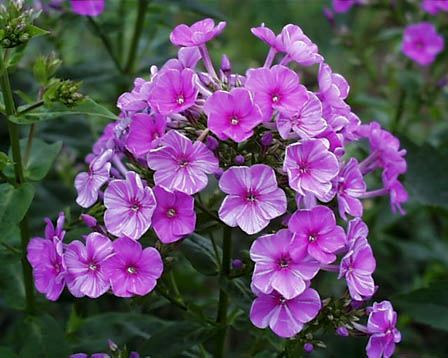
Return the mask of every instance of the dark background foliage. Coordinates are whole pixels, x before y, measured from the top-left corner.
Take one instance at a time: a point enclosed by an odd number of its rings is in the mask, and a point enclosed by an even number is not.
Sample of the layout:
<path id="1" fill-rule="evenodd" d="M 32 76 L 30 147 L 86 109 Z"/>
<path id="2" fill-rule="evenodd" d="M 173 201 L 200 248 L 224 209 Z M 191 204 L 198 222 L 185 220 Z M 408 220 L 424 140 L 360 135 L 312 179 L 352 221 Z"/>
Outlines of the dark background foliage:
<path id="1" fill-rule="evenodd" d="M 214 1 L 184 0 L 150 1 L 134 67 L 126 71 L 118 71 L 88 20 L 67 11 L 42 13 L 38 25 L 50 31 L 49 35 L 32 41 L 12 77 L 17 100 L 23 102 L 27 96 L 36 98 L 38 89 L 32 77 L 32 67 L 37 55 L 53 51 L 64 61 L 57 76 L 82 81 L 82 92 L 116 113 L 115 103 L 118 95 L 131 88 L 134 77 L 148 76 L 150 64 L 161 65 L 166 59 L 175 56 L 176 50 L 168 41 L 170 31 L 177 23 L 191 23 L 205 16 L 228 21 L 226 32 L 211 44 L 211 54 L 217 62 L 223 52 L 231 59 L 234 70 L 244 73 L 246 67 L 261 65 L 267 52 L 266 46 L 251 35 L 250 28 L 263 22 L 277 32 L 287 23 L 298 24 L 318 46 L 333 70 L 342 74 L 351 84 L 350 105 L 364 122 L 376 120 L 400 137 L 406 150 L 409 168 L 404 181 L 410 195 L 405 216 L 392 215 L 387 199 L 366 202 L 366 220 L 370 229 L 370 238 L 377 260 L 377 270 L 374 277 L 379 287 L 375 300 L 391 299 L 399 312 L 399 327 L 404 337 L 396 356 L 411 357 L 446 357 L 448 353 L 448 156 L 447 85 L 448 51 L 443 52 L 431 67 L 422 69 L 405 58 L 399 50 L 403 26 L 424 19 L 434 22 L 448 40 L 448 18 L 446 14 L 430 17 L 419 10 L 419 1 L 396 0 L 393 8 L 387 0 L 363 7 L 359 7 L 330 21 L 323 16 L 323 6 L 330 6 L 329 0 L 230 0 Z M 127 300 L 106 296 L 96 300 L 75 299 L 65 293 L 56 304 L 38 296 L 38 317 L 28 318 L 23 314 L 24 292 L 20 266 L 16 255 L 6 247 L 19 243 L 16 233 L 5 232 L 0 226 L 1 240 L 8 245 L 0 247 L 0 357 L 63 357 L 74 352 L 106 351 L 108 339 L 153 357 L 196 356 L 203 354 L 213 336 L 195 307 L 200 307 L 213 319 L 218 281 L 213 275 L 216 264 L 199 237 L 181 244 L 180 254 L 173 254 L 172 266 L 181 292 L 191 304 L 187 317 L 182 309 L 155 295 Z M 106 122 L 104 118 L 94 116 L 68 115 L 39 123 L 37 136 L 48 143 L 61 142 L 63 147 L 47 177 L 36 188 L 36 194 L 31 207 L 30 222 L 33 235 L 42 235 L 44 215 L 54 218 L 60 210 L 65 210 L 75 224 L 81 210 L 74 204 L 73 176 L 85 167 L 83 159 Z M 269 333 L 253 329 L 247 317 L 251 299 L 247 276 L 234 280 L 229 290 L 232 299 L 230 344 L 232 356 L 270 357 L 282 342 Z M 136 14 L 137 0 L 108 0 L 104 14 L 95 20 L 111 39 L 116 57 L 122 62 L 126 61 Z M 315 350 L 313 357 L 358 357 L 363 355 L 366 339 L 361 337 L 341 338 L 330 332 L 323 339 L 329 348 Z M 344 287 L 331 275 L 321 275 L 315 285 L 323 295 L 340 295 Z M 235 238 L 234 258 L 247 259 L 248 237 Z M 7 152 L 9 143 L 4 121 L 0 121 L 0 149 Z M 69 240 L 80 237 L 84 230 L 75 229 L 68 234 Z M 36 145 L 32 155 L 44 156 Z"/>

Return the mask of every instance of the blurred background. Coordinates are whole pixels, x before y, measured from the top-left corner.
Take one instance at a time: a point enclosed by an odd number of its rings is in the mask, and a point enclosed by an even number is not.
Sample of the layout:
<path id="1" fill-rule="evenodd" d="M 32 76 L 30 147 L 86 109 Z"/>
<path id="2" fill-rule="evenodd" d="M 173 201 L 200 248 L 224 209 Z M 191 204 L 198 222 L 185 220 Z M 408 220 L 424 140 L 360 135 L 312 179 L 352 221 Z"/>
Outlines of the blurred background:
<path id="1" fill-rule="evenodd" d="M 399 51 L 405 25 L 424 20 L 433 22 L 443 36 L 448 40 L 448 12 L 431 17 L 420 10 L 420 0 L 386 0 L 355 7 L 343 15 L 331 12 L 331 0 L 224 0 L 220 1 L 180 0 L 154 0 L 149 3 L 135 61 L 126 70 L 118 69 L 113 59 L 125 64 L 137 11 L 137 0 L 107 0 L 105 13 L 93 19 L 70 13 L 68 4 L 62 4 L 60 9 L 45 8 L 37 23 L 51 34 L 32 41 L 11 78 L 19 102 L 23 96 L 36 97 L 38 89 L 32 77 L 32 66 L 38 55 L 54 52 L 63 62 L 57 77 L 82 81 L 82 92 L 117 114 L 116 101 L 120 94 L 131 89 L 135 77 L 148 77 L 150 65 L 162 65 L 167 59 L 176 55 L 176 48 L 169 43 L 169 33 L 176 24 L 193 22 L 205 17 L 228 21 L 223 34 L 210 44 L 211 55 L 218 64 L 223 53 L 229 57 L 236 72 L 244 73 L 246 68 L 261 65 L 267 53 L 267 46 L 250 34 L 250 28 L 264 23 L 278 33 L 285 24 L 297 24 L 318 45 L 321 53 L 334 70 L 344 76 L 352 86 L 348 102 L 363 122 L 378 121 L 400 138 L 403 147 L 407 149 L 408 171 L 404 182 L 410 194 L 405 216 L 391 214 L 387 199 L 366 203 L 365 219 L 370 227 L 370 238 L 377 261 L 377 270 L 374 276 L 379 288 L 375 300 L 391 299 L 399 313 L 399 325 L 403 338 L 396 357 L 448 357 L 448 107 L 448 51 L 444 51 L 431 66 L 423 68 L 411 62 Z M 18 351 L 20 357 L 63 357 L 66 353 L 106 351 L 108 339 L 138 352 L 150 335 L 157 334 L 150 347 L 153 357 L 200 356 L 194 337 L 174 343 L 172 337 L 185 335 L 185 327 L 166 325 L 163 320 L 181 319 L 183 312 L 152 297 L 123 300 L 105 296 L 97 300 L 74 299 L 65 293 L 57 304 L 38 296 L 40 310 L 48 314 L 30 325 L 21 313 L 24 297 L 20 266 L 4 252 L 0 272 L 0 358 Z M 63 147 L 50 173 L 39 186 L 30 213 L 31 230 L 34 236 L 43 234 L 43 216 L 54 218 L 64 209 L 75 222 L 81 212 L 74 202 L 73 177 L 85 167 L 84 159 L 106 122 L 101 118 L 70 115 L 37 125 L 38 137 L 48 142 L 63 141 Z M 199 306 L 215 302 L 216 297 L 203 301 L 207 291 L 215 292 L 216 279 L 199 278 L 189 265 L 181 262 L 174 269 L 181 291 Z M 243 356 L 242 352 L 247 350 L 246 331 L 251 322 L 241 312 L 248 311 L 251 298 L 238 291 L 233 297 L 236 309 L 230 341 L 232 356 Z M 324 339 L 329 349 L 318 349 L 311 355 L 317 357 L 360 357 L 364 355 L 365 338 L 343 338 L 330 333 Z M 267 332 L 253 348 L 251 356 L 264 357 L 274 356 L 275 339 Z M 323 275 L 317 281 L 322 296 L 340 294 L 342 288 Z M 0 121 L 0 149 L 6 150 L 9 144 L 5 122 Z M 234 250 L 235 258 L 245 258 L 246 242 Z M 113 48 L 109 53 L 101 39 L 102 34 L 107 34 Z M 79 230 L 68 233 L 72 238 L 83 234 Z M 39 1 L 29 1 L 32 6 L 41 5 Z"/>

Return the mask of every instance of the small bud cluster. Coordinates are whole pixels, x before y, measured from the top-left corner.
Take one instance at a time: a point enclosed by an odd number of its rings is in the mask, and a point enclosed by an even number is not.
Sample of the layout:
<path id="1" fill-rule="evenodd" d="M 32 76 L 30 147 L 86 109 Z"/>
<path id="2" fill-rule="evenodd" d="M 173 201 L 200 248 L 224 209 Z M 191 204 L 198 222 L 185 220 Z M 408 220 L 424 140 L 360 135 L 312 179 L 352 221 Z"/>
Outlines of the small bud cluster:
<path id="1" fill-rule="evenodd" d="M 31 39 L 30 26 L 34 18 L 35 14 L 32 9 L 24 10 L 22 1 L 9 1 L 6 6 L 2 5 L 0 8 L 0 43 L 3 48 L 13 48 L 27 43 Z"/>

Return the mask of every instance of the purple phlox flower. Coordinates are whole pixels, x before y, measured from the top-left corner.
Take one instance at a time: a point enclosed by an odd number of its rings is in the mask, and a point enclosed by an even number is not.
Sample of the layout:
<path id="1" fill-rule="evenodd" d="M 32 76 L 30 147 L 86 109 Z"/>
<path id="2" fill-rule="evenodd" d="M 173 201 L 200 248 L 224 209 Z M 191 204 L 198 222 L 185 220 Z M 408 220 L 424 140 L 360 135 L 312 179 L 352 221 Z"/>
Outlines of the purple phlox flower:
<path id="1" fill-rule="evenodd" d="M 89 16 L 97 16 L 101 14 L 104 10 L 105 6 L 105 0 L 70 0 L 72 9 L 72 11 L 78 14 L 78 15 Z"/>
<path id="2" fill-rule="evenodd" d="M 111 165 L 110 161 L 113 155 L 113 149 L 107 149 L 102 154 L 91 161 L 88 172 L 80 172 L 75 178 L 74 184 L 78 194 L 76 200 L 77 204 L 84 208 L 87 208 L 91 206 L 97 201 L 99 192 L 102 186 L 109 180 Z"/>
<path id="3" fill-rule="evenodd" d="M 91 161 L 86 158 L 86 162 L 89 163 L 92 161 L 95 156 L 98 156 L 108 149 L 115 149 L 114 139 L 115 137 L 115 128 L 119 121 L 114 122 L 110 123 L 105 127 L 103 132 L 93 146 L 92 151 L 93 155 Z"/>
<path id="4" fill-rule="evenodd" d="M 347 235 L 347 246 L 349 250 L 357 241 L 367 241 L 367 237 L 369 232 L 368 226 L 360 218 L 356 218 L 348 222 Z"/>
<path id="5" fill-rule="evenodd" d="M 358 0 L 332 0 L 332 6 L 335 12 L 338 13 L 343 13 L 347 12 L 356 4 L 360 3 L 360 1 Z"/>
<path id="6" fill-rule="evenodd" d="M 270 120 L 274 110 L 294 113 L 299 106 L 300 108 L 308 98 L 306 88 L 300 84 L 300 80 L 298 74 L 286 67 L 281 65 L 276 65 L 269 69 L 265 68 L 248 69 L 245 87 L 252 91 L 254 94 L 255 103 L 261 107 L 265 122 Z"/>
<path id="7" fill-rule="evenodd" d="M 153 290 L 163 271 L 163 264 L 161 256 L 155 248 L 151 247 L 143 249 L 140 243 L 128 237 L 123 237 L 116 240 L 112 243 L 114 255 L 110 257 L 104 262 L 103 267 L 104 274 L 110 281 L 112 291 L 115 296 L 121 297 L 144 296 Z"/>
<path id="8" fill-rule="evenodd" d="M 159 72 L 159 74 L 164 71 L 170 69 L 175 69 L 180 71 L 186 68 L 194 69 L 201 58 L 201 54 L 198 47 L 181 47 L 178 52 L 178 58 L 168 60 L 163 66 Z"/>
<path id="9" fill-rule="evenodd" d="M 309 210 L 299 210 L 294 213 L 290 219 L 288 225 L 289 230 L 294 233 L 298 244 L 305 246 L 309 255 L 323 264 L 329 264 L 336 260 L 336 252 L 345 247 L 346 241 L 345 231 L 341 227 L 336 225 L 336 220 L 334 214 L 328 207 L 322 206 L 317 206 Z"/>
<path id="10" fill-rule="evenodd" d="M 369 358 L 388 358 L 392 356 L 395 350 L 395 345 L 401 341 L 401 335 L 396 327 L 397 315 L 389 301 L 383 301 L 380 303 L 374 303 L 370 310 L 367 326 L 367 332 L 371 334 L 366 348 L 367 354 Z"/>
<path id="11" fill-rule="evenodd" d="M 135 157 L 140 158 L 144 157 L 150 150 L 156 148 L 160 142 L 160 138 L 164 135 L 166 127 L 166 117 L 156 113 L 150 114 L 138 113 L 133 116 L 129 126 L 129 131 L 126 140 L 126 147 Z"/>
<path id="12" fill-rule="evenodd" d="M 375 293 L 375 284 L 372 275 L 376 267 L 376 262 L 371 248 L 367 241 L 367 240 L 361 238 L 353 243 L 347 253 L 342 259 L 340 264 L 339 279 L 345 277 L 351 298 L 360 301 L 370 298 Z"/>
<path id="13" fill-rule="evenodd" d="M 106 292 L 110 286 L 109 279 L 105 275 L 103 266 L 106 260 L 113 255 L 112 241 L 107 237 L 101 234 L 94 232 L 86 236 L 86 246 L 80 241 L 76 240 L 67 245 L 64 260 L 67 270 L 67 285 L 71 293 L 76 297 L 80 297 L 87 296 L 91 298 L 97 298 Z"/>
<path id="14" fill-rule="evenodd" d="M 155 171 L 154 178 L 155 184 L 163 187 L 168 190 L 178 190 L 190 195 L 194 194 L 205 188 L 208 182 L 207 174 L 211 174 L 217 171 L 219 162 L 212 152 L 208 149 L 204 143 L 197 141 L 193 143 L 184 135 L 174 130 L 170 130 L 161 140 L 161 147 L 150 151 L 147 157 L 149 167 Z"/>
<path id="15" fill-rule="evenodd" d="M 195 23 L 190 26 L 183 24 L 176 26 L 170 35 L 170 40 L 174 45 L 179 46 L 187 47 L 198 46 L 202 45 L 211 40 L 223 32 L 227 22 L 219 22 L 215 27 L 215 23 L 211 18 L 206 18 Z"/>
<path id="16" fill-rule="evenodd" d="M 277 292 L 274 291 L 269 294 L 264 294 L 260 292 L 255 292 L 257 296 L 252 305 L 250 312 L 250 321 L 257 327 L 263 329 L 269 327 L 277 335 L 284 338 L 288 338 L 294 336 L 302 330 L 304 325 L 314 319 L 321 309 L 321 301 L 319 295 L 315 289 L 307 288 L 299 295 L 291 299 L 287 299 Z"/>
<path id="17" fill-rule="evenodd" d="M 151 218 L 156 206 L 155 198 L 152 190 L 140 177 L 137 173 L 130 171 L 126 173 L 126 179 L 122 180 L 114 180 L 110 182 L 104 194 L 104 204 L 106 208 L 104 219 L 106 229 L 112 234 L 119 237 L 124 236 L 137 240 L 148 230 L 151 224 Z"/>
<path id="18" fill-rule="evenodd" d="M 219 216 L 221 220 L 231 227 L 239 226 L 243 231 L 250 235 L 258 233 L 268 225 L 271 219 L 278 217 L 286 212 L 287 203 L 286 196 L 283 190 L 278 187 L 276 178 L 273 168 L 263 164 L 258 164 L 250 167 L 243 166 L 239 167 L 232 167 L 225 171 L 222 175 L 219 182 L 219 187 L 224 193 L 228 194 L 224 200 L 219 210 Z"/>
<path id="19" fill-rule="evenodd" d="M 117 107 L 123 112 L 134 112 L 146 110 L 149 106 L 148 100 L 152 84 L 152 83 L 145 80 L 141 78 L 137 78 L 134 82 L 134 87 L 131 92 L 126 92 L 121 95 L 118 99 L 117 103 Z"/>
<path id="20" fill-rule="evenodd" d="M 47 299 L 54 301 L 58 299 L 65 286 L 65 269 L 63 261 L 63 246 L 62 241 L 65 235 L 63 228 L 65 218 L 63 213 L 61 212 L 58 217 L 56 226 L 55 227 L 48 217 L 45 220 L 47 224 L 45 230 L 45 238 L 35 237 L 30 240 L 27 247 L 27 258 L 33 269 L 33 275 L 35 286 L 38 292 L 45 294 Z"/>
<path id="21" fill-rule="evenodd" d="M 441 11 L 448 11 L 448 0 L 423 0 L 421 4 L 422 9 L 426 12 L 432 15 L 436 15 L 437 14 Z"/>
<path id="22" fill-rule="evenodd" d="M 198 90 L 195 84 L 197 76 L 191 69 L 186 68 L 180 71 L 175 69 L 169 69 L 160 73 L 155 77 L 150 90 L 149 97 L 149 102 L 152 108 L 164 115 L 181 112 L 191 107 L 195 102 L 198 94 Z"/>
<path id="23" fill-rule="evenodd" d="M 319 67 L 318 77 L 319 91 L 318 96 L 324 106 L 324 118 L 328 117 L 332 109 L 349 109 L 349 107 L 344 101 L 348 96 L 350 88 L 348 83 L 342 75 L 335 73 L 333 73 L 331 67 L 327 64 L 322 62 Z"/>
<path id="24" fill-rule="evenodd" d="M 167 244 L 177 241 L 190 234 L 194 231 L 196 223 L 196 215 L 194 209 L 194 197 L 179 191 L 170 192 L 159 186 L 155 186 L 154 191 L 155 197 L 157 202 L 157 206 L 152 219 L 153 223 L 153 227 L 160 241 Z"/>
<path id="25" fill-rule="evenodd" d="M 280 135 L 283 139 L 288 139 L 294 136 L 294 134 L 298 135 L 301 139 L 307 138 L 311 138 L 321 133 L 326 129 L 327 125 L 326 121 L 322 118 L 322 105 L 319 99 L 312 92 L 308 92 L 308 100 L 300 105 L 294 114 L 289 113 L 283 114 L 282 111 L 276 121 L 277 128 Z"/>
<path id="26" fill-rule="evenodd" d="M 296 241 L 292 233 L 284 228 L 275 234 L 262 236 L 255 240 L 251 247 L 250 252 L 251 259 L 255 262 L 255 267 L 252 278 L 252 285 L 263 293 L 268 294 L 275 290 L 286 299 L 291 299 L 302 293 L 307 287 L 307 283 L 316 275 L 320 268 L 320 263 L 308 257 L 306 246 Z"/>
<path id="27" fill-rule="evenodd" d="M 339 175 L 336 179 L 337 183 L 336 188 L 339 213 L 342 219 L 347 220 L 346 213 L 355 217 L 361 217 L 363 213 L 363 208 L 362 203 L 359 198 L 361 196 L 366 192 L 366 184 L 365 182 L 357 161 L 355 158 L 351 158 L 347 164 L 342 169 Z"/>
<path id="28" fill-rule="evenodd" d="M 386 189 L 389 191 L 391 208 L 394 213 L 398 211 L 401 215 L 405 215 L 405 212 L 401 205 L 402 204 L 408 201 L 408 194 L 406 190 L 402 184 L 397 179 L 387 184 Z"/>
<path id="29" fill-rule="evenodd" d="M 318 48 L 303 32 L 299 26 L 290 24 L 283 28 L 280 35 L 280 39 L 283 49 L 292 60 L 304 66 L 309 66 L 323 61 L 323 57 L 318 52 Z"/>
<path id="30" fill-rule="evenodd" d="M 308 193 L 312 193 L 319 198 L 324 198 L 330 191 L 332 187 L 331 181 L 336 177 L 339 171 L 339 164 L 335 155 L 329 151 L 329 142 L 324 139 L 310 139 L 287 146 L 286 151 L 283 169 L 288 175 L 289 181 L 289 186 L 300 194 L 304 196 Z"/>
<path id="31" fill-rule="evenodd" d="M 427 22 L 423 22 L 414 24 L 407 26 L 404 32 L 402 47 L 402 50 L 404 54 L 422 66 L 426 66 L 433 63 L 436 57 L 444 48 L 444 38 L 438 34 L 434 24 Z"/>
<path id="32" fill-rule="evenodd" d="M 219 139 L 224 140 L 230 138 L 236 142 L 242 142 L 253 136 L 253 129 L 262 122 L 263 118 L 261 111 L 258 106 L 254 104 L 252 95 L 246 88 L 233 88 L 230 92 L 218 91 L 214 92 L 207 100 L 204 107 L 204 110 L 208 117 L 208 127 Z"/>
<path id="33" fill-rule="evenodd" d="M 280 37 L 277 37 L 275 33 L 269 28 L 264 25 L 262 22 L 261 26 L 252 28 L 251 29 L 252 34 L 264 42 L 269 46 L 273 48 L 277 51 L 284 51 L 284 48 L 282 43 L 281 42 Z"/>

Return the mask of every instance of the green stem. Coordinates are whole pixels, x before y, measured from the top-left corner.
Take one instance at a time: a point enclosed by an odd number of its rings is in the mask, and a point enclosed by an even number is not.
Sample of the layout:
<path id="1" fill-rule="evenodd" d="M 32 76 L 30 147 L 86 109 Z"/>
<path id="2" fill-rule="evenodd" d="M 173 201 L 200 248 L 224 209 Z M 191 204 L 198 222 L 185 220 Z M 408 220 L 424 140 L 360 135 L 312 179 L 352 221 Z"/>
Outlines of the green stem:
<path id="1" fill-rule="evenodd" d="M 1 75 L 0 80 L 0 84 L 4 100 L 6 112 L 6 118 L 8 125 L 8 129 L 14 165 L 16 187 L 24 182 L 24 176 L 19 137 L 19 129 L 18 125 L 10 121 L 8 117 L 16 115 L 16 108 L 7 70 L 5 67 L 3 56 L 0 56 L 0 71 Z M 24 281 L 26 297 L 26 311 L 30 314 L 34 314 L 34 293 L 32 273 L 31 268 L 26 258 L 27 247 L 30 239 L 26 214 L 24 218 L 20 223 L 22 255 L 21 259 Z"/>
<path id="2" fill-rule="evenodd" d="M 117 70 L 121 73 L 123 73 L 123 69 L 122 68 L 119 60 L 116 55 L 114 51 L 111 43 L 108 37 L 103 31 L 97 22 L 91 17 L 87 17 L 88 21 L 92 28 L 94 33 L 99 37 L 102 42 L 104 47 L 108 53 L 114 64 Z"/>
<path id="3" fill-rule="evenodd" d="M 34 103 L 29 105 L 23 109 L 17 112 L 17 115 L 22 115 L 31 111 L 44 105 L 44 101 L 42 100 L 40 100 Z"/>
<path id="4" fill-rule="evenodd" d="M 216 322 L 220 326 L 218 334 L 216 352 L 216 357 L 224 357 L 227 332 L 227 312 L 229 300 L 227 289 L 227 282 L 230 272 L 230 266 L 232 246 L 231 235 L 231 228 L 226 225 L 224 227 L 222 249 L 223 252 L 220 276 L 220 285 L 218 309 Z"/>
<path id="5" fill-rule="evenodd" d="M 149 4 L 149 0 L 139 0 L 137 10 L 137 16 L 134 27 L 134 30 L 125 67 L 124 68 L 124 73 L 128 74 L 132 73 L 135 62 L 139 41 L 143 30 L 145 19 L 146 11 Z"/>

